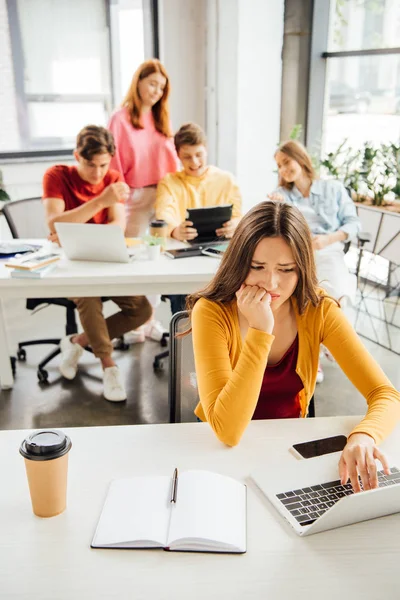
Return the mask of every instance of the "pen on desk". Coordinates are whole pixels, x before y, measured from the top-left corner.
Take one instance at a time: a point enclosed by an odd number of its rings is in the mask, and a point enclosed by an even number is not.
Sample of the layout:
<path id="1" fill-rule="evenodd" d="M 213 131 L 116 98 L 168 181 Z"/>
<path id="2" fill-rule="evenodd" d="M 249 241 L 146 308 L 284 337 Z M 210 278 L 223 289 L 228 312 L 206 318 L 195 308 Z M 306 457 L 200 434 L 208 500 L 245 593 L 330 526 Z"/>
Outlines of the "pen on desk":
<path id="1" fill-rule="evenodd" d="M 175 467 L 172 480 L 171 497 L 170 502 L 172 503 L 176 503 L 177 498 L 178 478 L 178 469 L 176 468 Z"/>

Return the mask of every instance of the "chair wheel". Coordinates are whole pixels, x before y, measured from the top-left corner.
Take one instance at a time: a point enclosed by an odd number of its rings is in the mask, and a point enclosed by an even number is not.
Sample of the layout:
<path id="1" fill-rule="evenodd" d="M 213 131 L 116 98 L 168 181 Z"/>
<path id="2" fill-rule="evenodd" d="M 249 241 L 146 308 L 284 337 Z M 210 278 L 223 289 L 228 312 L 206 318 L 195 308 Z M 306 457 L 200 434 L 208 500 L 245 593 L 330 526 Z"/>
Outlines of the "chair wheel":
<path id="1" fill-rule="evenodd" d="M 13 376 L 15 377 L 16 373 L 16 358 L 13 356 L 11 356 L 10 359 L 11 367 Z"/>
<path id="2" fill-rule="evenodd" d="M 122 351 L 126 351 L 129 350 L 130 346 L 121 339 L 115 344 L 114 349 Z"/>
<path id="3" fill-rule="evenodd" d="M 155 372 L 159 372 L 163 371 L 164 367 L 164 362 L 162 359 L 158 359 L 156 358 L 153 363 L 153 369 Z"/>
<path id="4" fill-rule="evenodd" d="M 38 379 L 40 383 L 48 383 L 48 371 L 44 369 L 38 369 L 37 374 Z"/>
<path id="5" fill-rule="evenodd" d="M 161 348 L 162 347 L 167 347 L 168 345 L 168 337 L 163 334 L 163 336 L 160 341 Z"/>
<path id="6" fill-rule="evenodd" d="M 26 353 L 25 349 L 22 348 L 17 351 L 17 356 L 18 360 L 23 362 L 26 361 Z"/>

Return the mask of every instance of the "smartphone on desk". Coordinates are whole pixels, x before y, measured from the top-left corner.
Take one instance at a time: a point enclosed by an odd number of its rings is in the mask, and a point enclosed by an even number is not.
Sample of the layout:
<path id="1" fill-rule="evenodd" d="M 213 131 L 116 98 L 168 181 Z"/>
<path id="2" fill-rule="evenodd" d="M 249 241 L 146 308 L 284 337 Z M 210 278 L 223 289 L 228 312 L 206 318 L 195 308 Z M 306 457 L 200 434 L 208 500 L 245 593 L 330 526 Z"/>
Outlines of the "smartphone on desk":
<path id="1" fill-rule="evenodd" d="M 313 440 L 295 444 L 289 449 L 291 453 L 295 455 L 299 459 L 308 459 L 339 451 L 342 451 L 347 443 L 347 438 L 343 435 L 338 435 L 330 437 Z"/>
<path id="2" fill-rule="evenodd" d="M 209 247 L 202 250 L 202 254 L 208 256 L 220 258 L 222 257 L 225 251 L 228 246 L 228 242 L 226 243 L 225 243 L 214 246 Z"/>
<path id="3" fill-rule="evenodd" d="M 172 249 L 168 250 L 164 252 L 165 256 L 174 259 L 189 257 L 201 256 L 202 252 L 201 253 L 201 248 L 185 247 L 186 248 Z"/>

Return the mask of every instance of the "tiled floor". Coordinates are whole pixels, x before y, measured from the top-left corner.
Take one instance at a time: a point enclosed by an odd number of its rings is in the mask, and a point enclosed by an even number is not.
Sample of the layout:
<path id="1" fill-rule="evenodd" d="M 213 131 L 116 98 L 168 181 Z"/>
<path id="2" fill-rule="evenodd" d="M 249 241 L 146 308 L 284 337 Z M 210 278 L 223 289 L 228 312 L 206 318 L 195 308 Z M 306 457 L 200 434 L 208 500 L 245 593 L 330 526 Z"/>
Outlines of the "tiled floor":
<path id="1" fill-rule="evenodd" d="M 131 348 L 126 352 L 118 352 L 117 359 L 123 372 L 128 394 L 128 402 L 119 404 L 105 401 L 101 394 L 102 387 L 100 366 L 91 354 L 86 353 L 82 365 L 81 372 L 73 382 L 65 381 L 59 376 L 56 359 L 48 366 L 50 383 L 47 387 L 39 384 L 36 377 L 36 367 L 39 359 L 48 351 L 48 347 L 38 346 L 27 349 L 27 362 L 18 364 L 15 385 L 12 390 L 0 392 L 0 429 L 80 426 L 89 426 L 168 422 L 168 362 L 164 373 L 154 374 L 152 366 L 154 355 L 161 350 L 159 343 L 147 341 Z M 316 416 L 351 414 L 361 414 L 365 412 L 365 400 L 347 379 L 337 364 L 324 360 L 325 381 L 316 387 Z M 62 335 L 63 322 L 61 310 L 52 306 L 32 316 L 24 310 L 22 301 L 10 303 L 7 308 L 9 321 L 15 323 L 8 333 L 13 344 L 20 340 L 49 335 L 55 337 Z M 365 341 L 366 345 L 396 386 L 400 388 L 400 356 L 377 346 L 372 342 Z M 159 317 L 166 324 L 169 318 L 169 306 L 163 303 L 158 310 Z"/>

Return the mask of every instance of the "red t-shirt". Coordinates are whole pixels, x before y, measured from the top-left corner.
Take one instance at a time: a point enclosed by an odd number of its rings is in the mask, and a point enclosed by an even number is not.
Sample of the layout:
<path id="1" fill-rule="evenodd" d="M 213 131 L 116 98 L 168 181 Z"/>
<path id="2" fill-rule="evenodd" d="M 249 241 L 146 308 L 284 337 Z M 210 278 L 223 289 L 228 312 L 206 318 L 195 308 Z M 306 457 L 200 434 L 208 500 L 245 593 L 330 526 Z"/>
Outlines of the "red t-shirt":
<path id="1" fill-rule="evenodd" d="M 119 172 L 114 170 L 109 170 L 103 180 L 98 184 L 93 185 L 83 180 L 79 175 L 76 166 L 56 165 L 47 170 L 43 179 L 43 199 L 48 198 L 59 198 L 65 201 L 65 212 L 79 207 L 84 203 L 97 197 L 111 184 L 116 182 L 123 181 L 123 179 Z M 88 223 L 107 224 L 108 220 L 108 209 L 101 209 Z"/>
<path id="2" fill-rule="evenodd" d="M 298 337 L 297 335 L 293 343 L 279 362 L 273 365 L 267 365 L 264 376 L 257 405 L 252 419 L 294 418 L 300 417 L 301 409 L 298 394 L 303 388 L 303 384 L 299 376 L 296 372 L 296 368 L 298 352 Z"/>

